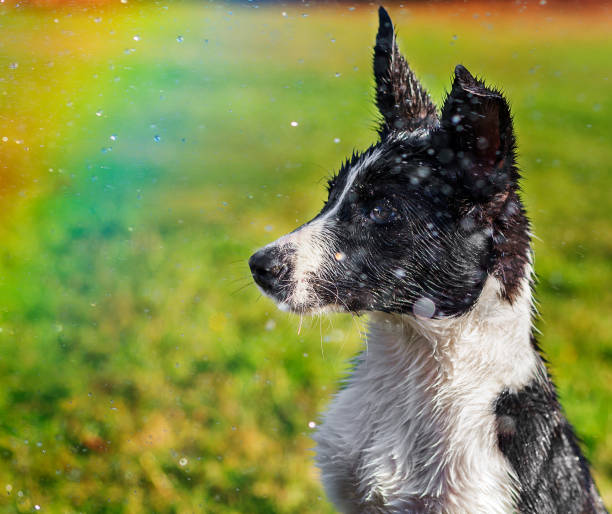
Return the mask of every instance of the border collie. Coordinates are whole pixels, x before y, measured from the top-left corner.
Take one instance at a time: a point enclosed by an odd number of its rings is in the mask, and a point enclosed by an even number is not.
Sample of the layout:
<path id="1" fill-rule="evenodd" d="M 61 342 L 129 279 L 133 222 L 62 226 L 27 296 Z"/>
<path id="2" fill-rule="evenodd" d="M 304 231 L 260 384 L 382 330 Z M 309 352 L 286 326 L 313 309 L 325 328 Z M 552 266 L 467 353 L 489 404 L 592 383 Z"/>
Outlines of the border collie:
<path id="1" fill-rule="evenodd" d="M 512 117 L 505 97 L 458 64 L 451 89 L 440 113 L 399 52 L 391 19 L 381 6 L 374 58 L 376 101 L 381 117 L 378 143 L 347 160 L 329 184 L 328 200 L 316 218 L 256 252 L 248 261 L 255 283 L 283 309 L 299 313 L 334 311 L 356 313 L 371 312 L 368 342 L 344 388 L 336 395 L 316 435 L 318 464 L 327 494 L 340 511 L 347 513 L 425 512 L 430 513 L 606 513 L 572 428 L 564 415 L 534 336 L 533 276 L 529 223 L 520 199 Z"/>

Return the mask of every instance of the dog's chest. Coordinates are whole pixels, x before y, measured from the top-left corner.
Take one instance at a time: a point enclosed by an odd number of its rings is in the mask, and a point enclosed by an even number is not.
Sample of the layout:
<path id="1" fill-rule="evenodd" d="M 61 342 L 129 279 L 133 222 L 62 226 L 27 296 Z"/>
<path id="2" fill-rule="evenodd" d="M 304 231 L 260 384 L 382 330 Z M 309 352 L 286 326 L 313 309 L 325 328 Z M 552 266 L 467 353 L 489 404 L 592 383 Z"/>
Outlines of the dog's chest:
<path id="1" fill-rule="evenodd" d="M 478 512 L 499 513 L 512 511 L 513 473 L 510 465 L 498 449 L 493 404 L 504 385 L 489 368 L 489 363 L 457 356 L 457 362 L 440 362 L 433 356 L 431 344 L 415 333 L 405 334 L 406 327 L 380 329 L 375 327 L 369 338 L 369 344 L 347 385 L 334 400 L 315 438 L 318 444 L 317 459 L 328 495 L 343 512 Z"/>

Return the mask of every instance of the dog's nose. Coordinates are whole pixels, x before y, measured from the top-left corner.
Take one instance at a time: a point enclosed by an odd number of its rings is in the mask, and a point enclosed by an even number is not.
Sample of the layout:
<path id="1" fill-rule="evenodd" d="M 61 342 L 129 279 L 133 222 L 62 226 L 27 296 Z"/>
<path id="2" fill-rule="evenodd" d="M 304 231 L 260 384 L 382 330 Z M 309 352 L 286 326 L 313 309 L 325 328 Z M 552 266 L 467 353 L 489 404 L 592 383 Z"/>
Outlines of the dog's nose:
<path id="1" fill-rule="evenodd" d="M 278 282 L 282 269 L 282 265 L 279 252 L 275 247 L 261 249 L 250 257 L 249 264 L 255 282 L 266 291 L 271 291 Z"/>

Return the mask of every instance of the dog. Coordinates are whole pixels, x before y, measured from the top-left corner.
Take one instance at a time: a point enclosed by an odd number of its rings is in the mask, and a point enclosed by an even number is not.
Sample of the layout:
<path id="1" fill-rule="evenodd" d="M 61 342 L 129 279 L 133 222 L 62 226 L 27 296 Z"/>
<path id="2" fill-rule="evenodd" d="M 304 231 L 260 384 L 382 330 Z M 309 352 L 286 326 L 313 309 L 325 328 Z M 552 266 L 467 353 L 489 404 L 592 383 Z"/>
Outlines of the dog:
<path id="1" fill-rule="evenodd" d="M 388 13 L 381 6 L 373 61 L 377 106 L 380 113 L 379 142 L 347 160 L 330 182 L 328 198 L 320 213 L 309 222 L 256 252 L 248 262 L 258 288 L 285 310 L 301 313 L 330 312 L 371 313 L 367 349 L 358 356 L 353 372 L 330 405 L 315 436 L 318 464 L 327 496 L 344 513 L 606 513 L 571 425 L 564 415 L 534 335 L 533 277 L 530 225 L 521 201 L 513 122 L 508 103 L 500 91 L 489 86 L 458 64 L 452 85 L 440 113 L 399 51 L 394 28 Z"/>

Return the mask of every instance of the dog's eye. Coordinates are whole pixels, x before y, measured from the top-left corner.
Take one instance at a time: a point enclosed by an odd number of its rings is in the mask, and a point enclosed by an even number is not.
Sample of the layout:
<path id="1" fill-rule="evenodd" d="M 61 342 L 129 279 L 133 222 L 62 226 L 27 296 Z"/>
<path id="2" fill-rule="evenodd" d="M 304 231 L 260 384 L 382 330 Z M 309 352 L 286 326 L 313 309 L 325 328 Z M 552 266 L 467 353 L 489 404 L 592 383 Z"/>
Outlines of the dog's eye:
<path id="1" fill-rule="evenodd" d="M 371 220 L 378 224 L 385 224 L 391 222 L 397 218 L 397 211 L 390 206 L 386 205 L 376 205 L 370 212 L 369 216 Z"/>

